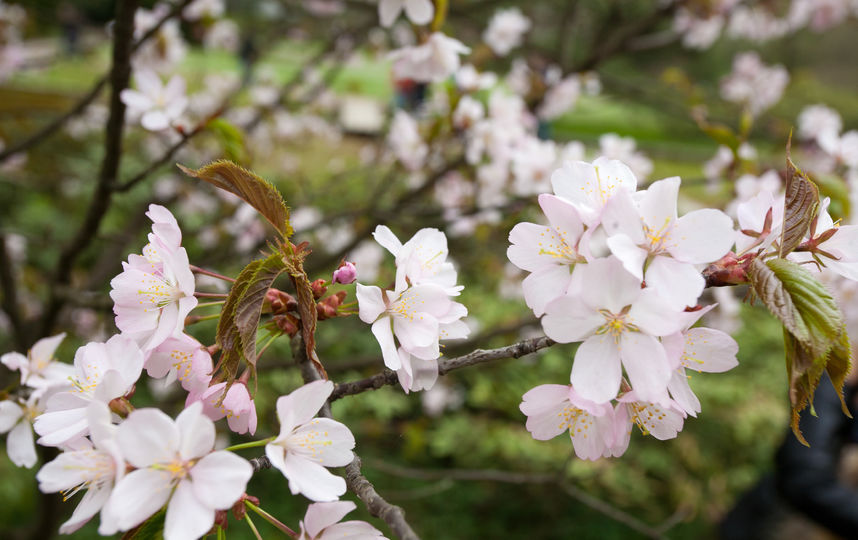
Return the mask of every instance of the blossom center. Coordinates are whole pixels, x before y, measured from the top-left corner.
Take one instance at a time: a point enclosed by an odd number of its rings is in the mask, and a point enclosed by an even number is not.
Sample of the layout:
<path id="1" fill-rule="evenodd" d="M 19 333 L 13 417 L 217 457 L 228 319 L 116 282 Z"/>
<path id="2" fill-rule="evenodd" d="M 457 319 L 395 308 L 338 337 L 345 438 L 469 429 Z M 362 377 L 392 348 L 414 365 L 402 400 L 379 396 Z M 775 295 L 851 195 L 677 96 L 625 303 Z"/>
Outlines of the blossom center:
<path id="1" fill-rule="evenodd" d="M 628 307 L 625 307 L 619 314 L 615 314 L 606 309 L 599 310 L 599 312 L 605 319 L 606 323 L 597 330 L 596 334 L 610 334 L 618 342 L 622 334 L 627 331 L 639 332 L 639 328 L 630 321 L 628 315 Z"/>

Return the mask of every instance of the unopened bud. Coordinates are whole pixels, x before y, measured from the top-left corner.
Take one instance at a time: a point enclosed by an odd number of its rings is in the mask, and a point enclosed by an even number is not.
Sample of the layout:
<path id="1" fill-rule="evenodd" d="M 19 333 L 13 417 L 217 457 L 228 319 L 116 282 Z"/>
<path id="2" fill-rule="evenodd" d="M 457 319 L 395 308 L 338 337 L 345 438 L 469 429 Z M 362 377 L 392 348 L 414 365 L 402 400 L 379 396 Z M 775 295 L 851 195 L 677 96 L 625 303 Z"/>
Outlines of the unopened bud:
<path id="1" fill-rule="evenodd" d="M 329 319 L 338 316 L 338 308 L 343 302 L 347 295 L 346 291 L 340 291 L 326 298 L 317 304 L 317 316 L 319 320 Z"/>
<path id="2" fill-rule="evenodd" d="M 314 299 L 318 300 L 326 293 L 327 289 L 325 285 L 326 281 L 323 279 L 317 279 L 311 283 L 311 287 L 314 295 Z"/>
<path id="3" fill-rule="evenodd" d="M 292 316 L 288 314 L 284 315 L 276 315 L 273 319 L 278 328 L 290 337 L 294 337 L 298 331 L 298 325 L 297 320 Z"/>
<path id="4" fill-rule="evenodd" d="M 215 525 L 225 530 L 228 525 L 228 515 L 227 510 L 216 510 L 215 515 L 215 519 L 214 521 Z"/>
<path id="5" fill-rule="evenodd" d="M 354 282 L 356 278 L 356 268 L 353 262 L 344 261 L 337 270 L 334 271 L 332 278 L 332 283 L 349 284 Z"/>

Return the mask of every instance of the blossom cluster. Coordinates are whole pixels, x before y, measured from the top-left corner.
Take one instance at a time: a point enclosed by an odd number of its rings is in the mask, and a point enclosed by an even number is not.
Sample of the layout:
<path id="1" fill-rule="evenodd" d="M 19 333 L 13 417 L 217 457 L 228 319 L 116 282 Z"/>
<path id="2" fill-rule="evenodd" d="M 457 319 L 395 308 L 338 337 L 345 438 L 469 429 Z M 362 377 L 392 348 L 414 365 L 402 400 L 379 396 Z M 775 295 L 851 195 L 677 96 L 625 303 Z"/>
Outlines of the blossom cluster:
<path id="1" fill-rule="evenodd" d="M 601 158 L 592 162 L 569 162 L 552 174 L 553 194 L 540 194 L 539 203 L 549 224 L 520 223 L 511 230 L 508 257 L 513 264 L 530 273 L 523 281 L 525 301 L 538 317 L 547 336 L 560 343 L 580 342 L 570 373 L 570 386 L 542 385 L 525 394 L 521 409 L 528 417 L 527 427 L 536 439 L 548 439 L 568 429 L 578 456 L 587 459 L 621 455 L 627 447 L 632 424 L 660 439 L 672 438 L 681 430 L 685 416 L 700 413 L 700 404 L 689 387 L 686 370 L 720 372 L 735 367 L 737 347 L 732 338 L 718 330 L 691 327 L 707 309 L 697 305 L 706 283 L 700 273 L 702 266 L 717 261 L 729 252 L 735 241 L 732 219 L 717 209 L 701 209 L 677 216 L 679 178 L 667 178 L 638 191 L 636 175 L 622 162 Z"/>
<path id="2" fill-rule="evenodd" d="M 403 245 L 387 226 L 379 225 L 373 234 L 377 242 L 395 256 L 396 274 L 394 289 L 388 290 L 356 283 L 356 294 L 359 304 L 359 316 L 362 321 L 372 325 L 372 331 L 380 345 L 385 366 L 395 371 L 405 392 L 431 389 L 438 378 L 438 359 L 441 355 L 439 340 L 467 338 L 469 330 L 462 318 L 468 314 L 465 306 L 450 299 L 460 293 L 463 287 L 456 285 L 457 273 L 452 263 L 446 260 L 448 255 L 447 240 L 444 234 L 436 229 L 422 229 Z"/>

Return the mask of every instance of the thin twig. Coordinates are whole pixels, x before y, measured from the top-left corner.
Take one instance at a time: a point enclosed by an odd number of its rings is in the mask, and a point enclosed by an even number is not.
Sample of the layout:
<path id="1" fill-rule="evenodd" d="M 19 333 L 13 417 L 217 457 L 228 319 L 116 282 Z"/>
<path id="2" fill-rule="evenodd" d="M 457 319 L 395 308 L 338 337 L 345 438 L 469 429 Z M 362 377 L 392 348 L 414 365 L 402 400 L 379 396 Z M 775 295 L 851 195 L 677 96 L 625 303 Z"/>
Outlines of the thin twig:
<path id="1" fill-rule="evenodd" d="M 554 345 L 554 341 L 547 337 L 540 337 L 526 340 L 504 347 L 486 350 L 478 349 L 467 354 L 455 358 L 443 359 L 439 360 L 439 374 L 444 375 L 454 370 L 495 360 L 509 358 L 517 358 Z M 367 378 L 351 382 L 341 383 L 336 385 L 330 399 L 331 402 L 345 396 L 358 394 L 365 391 L 378 389 L 384 386 L 395 384 L 399 381 L 395 371 L 386 369 L 380 373 Z"/>
<path id="2" fill-rule="evenodd" d="M 17 288 L 13 264 L 11 257 L 7 250 L 6 239 L 6 235 L 0 235 L 0 289 L 3 295 L 2 302 L 2 309 L 6 314 L 12 327 L 17 345 L 23 351 L 28 344 L 25 325 L 24 326 L 17 294 Z"/>

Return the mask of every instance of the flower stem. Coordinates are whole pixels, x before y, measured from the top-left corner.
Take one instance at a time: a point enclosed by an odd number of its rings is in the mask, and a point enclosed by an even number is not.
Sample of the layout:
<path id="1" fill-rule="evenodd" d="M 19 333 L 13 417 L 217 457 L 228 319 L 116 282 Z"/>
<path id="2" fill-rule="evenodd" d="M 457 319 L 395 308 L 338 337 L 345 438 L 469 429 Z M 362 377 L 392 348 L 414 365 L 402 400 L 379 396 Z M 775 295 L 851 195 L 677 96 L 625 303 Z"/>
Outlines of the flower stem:
<path id="1" fill-rule="evenodd" d="M 226 540 L 226 535 L 224 529 L 219 526 L 217 528 L 216 536 L 217 540 Z"/>
<path id="2" fill-rule="evenodd" d="M 227 298 L 228 295 L 224 293 L 211 293 L 196 291 L 194 294 L 195 297 L 202 298 Z"/>
<path id="3" fill-rule="evenodd" d="M 279 334 L 276 334 L 271 336 L 269 340 L 264 344 L 257 354 L 257 360 L 262 357 L 262 356 L 267 349 L 279 336 Z"/>
<path id="4" fill-rule="evenodd" d="M 233 451 L 256 447 L 263 446 L 274 440 L 277 437 L 273 436 L 265 439 L 233 445 L 226 448 L 223 450 L 229 451 Z"/>
<path id="5" fill-rule="evenodd" d="M 223 301 L 216 301 L 212 302 L 200 303 L 195 306 L 195 308 L 199 308 L 215 306 L 223 305 L 226 302 L 222 300 Z"/>
<path id="6" fill-rule="evenodd" d="M 257 540 L 262 540 L 262 538 L 252 521 L 249 514 L 245 513 L 244 517 L 249 526 L 254 534 Z"/>
<path id="7" fill-rule="evenodd" d="M 215 278 L 234 283 L 235 279 L 219 274 L 215 272 L 198 267 L 194 265 L 189 265 L 192 272 L 196 273 L 210 276 Z"/>
<path id="8" fill-rule="evenodd" d="M 271 515 L 259 507 L 249 501 L 245 500 L 245 505 L 271 524 L 292 538 L 296 538 L 298 537 L 297 533 Z"/>

